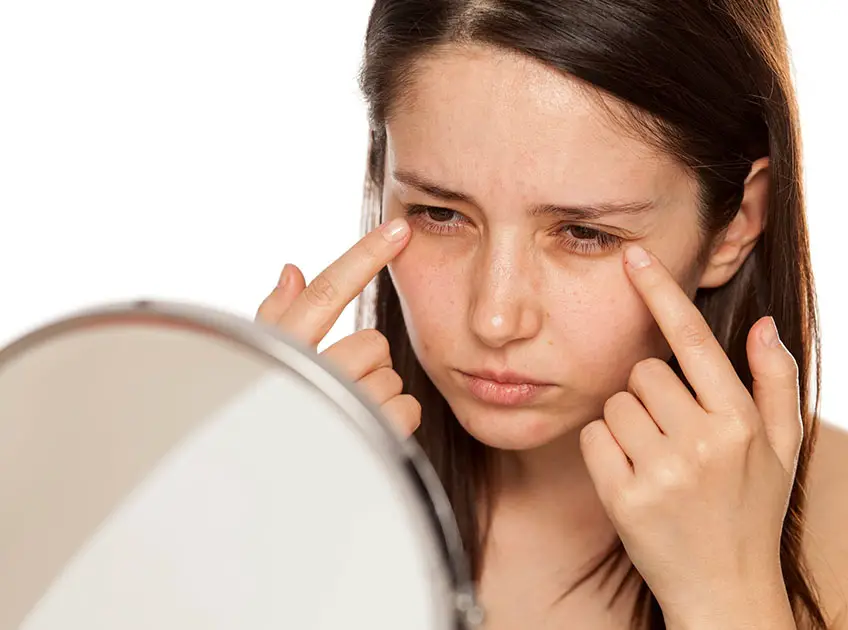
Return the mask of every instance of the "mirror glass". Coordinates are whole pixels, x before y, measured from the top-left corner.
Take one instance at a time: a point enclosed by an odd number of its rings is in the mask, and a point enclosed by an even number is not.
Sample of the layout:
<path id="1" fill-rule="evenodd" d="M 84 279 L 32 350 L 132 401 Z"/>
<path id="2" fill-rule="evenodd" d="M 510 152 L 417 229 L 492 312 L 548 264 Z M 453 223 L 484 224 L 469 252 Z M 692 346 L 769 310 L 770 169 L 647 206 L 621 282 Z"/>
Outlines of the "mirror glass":
<path id="1" fill-rule="evenodd" d="M 350 388 L 277 337 L 252 329 L 253 345 L 192 319 L 127 313 L 84 320 L 32 336 L 0 353 L 0 511 L 0 628 L 113 630 L 258 629 L 336 630 L 343 628 L 426 630 L 451 628 L 449 581 L 425 513 L 396 473 L 398 445 Z M 275 357 L 258 350 L 265 343 Z"/>

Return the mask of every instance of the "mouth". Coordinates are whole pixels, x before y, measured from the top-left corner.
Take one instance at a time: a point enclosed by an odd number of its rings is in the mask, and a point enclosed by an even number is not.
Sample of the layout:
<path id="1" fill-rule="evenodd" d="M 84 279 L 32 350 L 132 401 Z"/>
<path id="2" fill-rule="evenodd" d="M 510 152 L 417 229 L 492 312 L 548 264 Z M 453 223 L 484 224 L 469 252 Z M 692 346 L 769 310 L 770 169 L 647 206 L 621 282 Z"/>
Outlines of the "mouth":
<path id="1" fill-rule="evenodd" d="M 496 372 L 486 371 L 468 372 L 460 371 L 465 385 L 473 396 L 482 402 L 502 406 L 516 406 L 530 402 L 546 391 L 555 386 L 551 383 L 547 383 L 531 377 L 511 372 Z"/>

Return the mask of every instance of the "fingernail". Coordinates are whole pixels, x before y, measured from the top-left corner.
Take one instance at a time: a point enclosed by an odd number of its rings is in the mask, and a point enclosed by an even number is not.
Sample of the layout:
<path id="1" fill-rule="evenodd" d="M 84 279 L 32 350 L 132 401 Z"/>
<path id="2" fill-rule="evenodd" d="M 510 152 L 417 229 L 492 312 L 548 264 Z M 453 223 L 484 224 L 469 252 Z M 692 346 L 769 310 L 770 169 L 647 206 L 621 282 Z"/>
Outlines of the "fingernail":
<path id="1" fill-rule="evenodd" d="M 773 317 L 768 317 L 769 323 L 763 326 L 761 332 L 761 339 L 764 344 L 769 347 L 778 347 L 781 345 L 777 328 Z"/>
<path id="2" fill-rule="evenodd" d="M 290 266 L 289 264 L 285 264 L 283 269 L 278 280 L 278 287 L 283 288 L 286 286 L 289 281 L 288 270 Z"/>
<path id="3" fill-rule="evenodd" d="M 403 239 L 409 230 L 409 226 L 405 219 L 401 218 L 396 218 L 382 225 L 380 229 L 385 239 L 390 242 L 397 242 Z"/>
<path id="4" fill-rule="evenodd" d="M 626 249 L 625 256 L 627 262 L 633 269 L 639 269 L 647 266 L 651 264 L 651 260 L 647 252 L 640 246 L 634 244 Z"/>

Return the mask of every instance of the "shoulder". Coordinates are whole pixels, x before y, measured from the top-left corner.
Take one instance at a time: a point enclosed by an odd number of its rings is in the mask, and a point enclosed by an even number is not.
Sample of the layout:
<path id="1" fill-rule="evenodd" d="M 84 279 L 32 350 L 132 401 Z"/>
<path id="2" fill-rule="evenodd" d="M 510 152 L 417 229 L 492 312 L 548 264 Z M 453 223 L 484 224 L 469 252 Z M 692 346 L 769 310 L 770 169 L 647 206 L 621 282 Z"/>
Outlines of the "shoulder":
<path id="1" fill-rule="evenodd" d="M 821 422 L 814 452 L 811 458 L 807 486 L 807 527 L 805 535 L 805 545 L 808 564 L 819 591 L 827 619 L 837 627 L 848 625 L 848 432 L 829 424 Z"/>

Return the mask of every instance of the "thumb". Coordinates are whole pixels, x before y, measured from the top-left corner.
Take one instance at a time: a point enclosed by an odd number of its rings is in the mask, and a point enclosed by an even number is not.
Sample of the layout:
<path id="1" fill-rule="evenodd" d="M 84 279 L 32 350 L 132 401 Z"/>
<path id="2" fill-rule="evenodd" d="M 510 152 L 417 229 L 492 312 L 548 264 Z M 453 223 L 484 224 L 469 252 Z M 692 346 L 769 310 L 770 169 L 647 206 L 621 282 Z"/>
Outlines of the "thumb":
<path id="1" fill-rule="evenodd" d="M 763 317 L 752 327 L 747 340 L 747 350 L 749 365 L 753 378 L 753 398 L 762 418 L 768 440 L 787 472 L 794 475 L 803 434 L 803 426 L 800 405 L 799 379 L 797 362 L 781 341 L 773 317 Z"/>
<path id="2" fill-rule="evenodd" d="M 276 287 L 260 305 L 256 315 L 256 321 L 261 321 L 272 324 L 276 324 L 295 299 L 306 287 L 305 277 L 297 266 L 290 264 L 286 264 L 281 273 Z"/>

